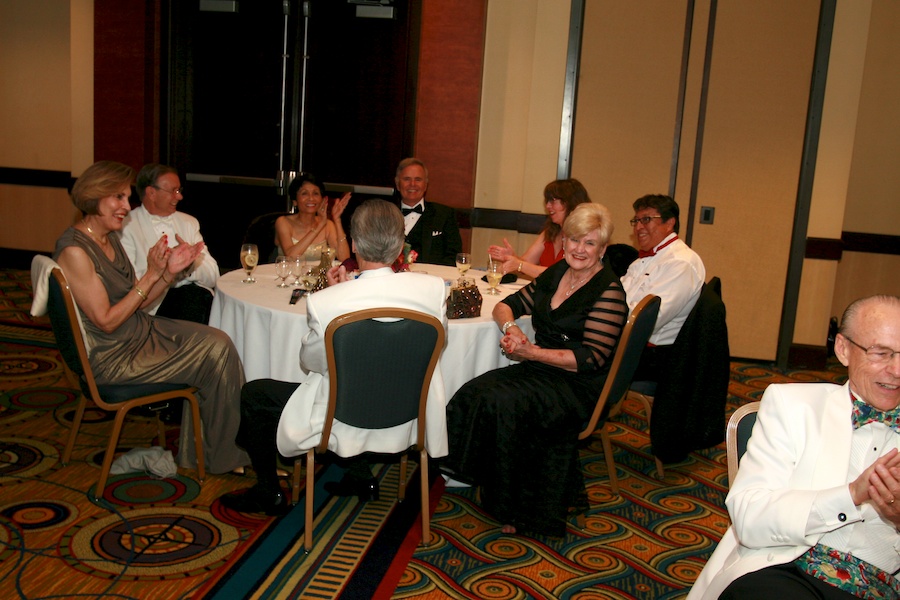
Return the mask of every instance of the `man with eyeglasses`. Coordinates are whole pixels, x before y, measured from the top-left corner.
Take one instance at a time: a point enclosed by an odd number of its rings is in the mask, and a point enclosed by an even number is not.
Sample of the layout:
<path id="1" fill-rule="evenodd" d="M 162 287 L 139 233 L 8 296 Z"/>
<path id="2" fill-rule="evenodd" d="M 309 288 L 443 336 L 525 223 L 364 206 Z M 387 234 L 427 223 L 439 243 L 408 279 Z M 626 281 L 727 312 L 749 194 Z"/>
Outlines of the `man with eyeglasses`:
<path id="1" fill-rule="evenodd" d="M 161 237 L 166 236 L 170 248 L 182 243 L 195 244 L 203 241 L 198 221 L 193 216 L 177 211 L 177 205 L 183 198 L 183 192 L 177 170 L 169 166 L 152 163 L 144 166 L 137 175 L 136 188 L 142 204 L 130 212 L 125 220 L 120 239 L 139 278 L 146 272 L 148 251 Z M 170 284 L 168 291 L 148 310 L 151 314 L 208 324 L 214 291 L 219 274 L 218 264 L 205 246 L 195 262 Z"/>
<path id="2" fill-rule="evenodd" d="M 900 297 L 881 295 L 855 301 L 845 310 L 835 342 L 835 353 L 848 372 L 847 384 L 807 383 L 773 384 L 765 390 L 748 445 L 726 503 L 732 522 L 688 596 L 689 600 L 765 598 L 900 598 L 900 501 Z"/>
<path id="3" fill-rule="evenodd" d="M 679 224 L 679 208 L 675 200 L 666 195 L 646 195 L 633 202 L 634 218 L 630 221 L 639 251 L 638 259 L 631 264 L 622 279 L 630 311 L 649 293 L 661 297 L 660 311 L 648 346 L 643 353 L 634 381 L 657 381 L 669 361 L 672 347 L 685 321 L 696 303 L 706 276 L 704 265 L 698 254 L 678 238 Z"/>

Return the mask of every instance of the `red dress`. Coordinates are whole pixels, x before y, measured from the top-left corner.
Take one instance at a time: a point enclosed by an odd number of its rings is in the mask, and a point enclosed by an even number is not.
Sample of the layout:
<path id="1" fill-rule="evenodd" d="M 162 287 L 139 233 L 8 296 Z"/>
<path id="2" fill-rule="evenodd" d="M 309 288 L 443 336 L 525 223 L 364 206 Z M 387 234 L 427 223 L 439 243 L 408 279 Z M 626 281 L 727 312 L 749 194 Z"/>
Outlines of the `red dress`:
<path id="1" fill-rule="evenodd" d="M 544 249 L 539 260 L 539 265 L 546 267 L 550 266 L 560 260 L 564 257 L 564 249 L 561 247 L 559 252 L 554 255 L 554 245 L 552 241 L 544 241 Z"/>

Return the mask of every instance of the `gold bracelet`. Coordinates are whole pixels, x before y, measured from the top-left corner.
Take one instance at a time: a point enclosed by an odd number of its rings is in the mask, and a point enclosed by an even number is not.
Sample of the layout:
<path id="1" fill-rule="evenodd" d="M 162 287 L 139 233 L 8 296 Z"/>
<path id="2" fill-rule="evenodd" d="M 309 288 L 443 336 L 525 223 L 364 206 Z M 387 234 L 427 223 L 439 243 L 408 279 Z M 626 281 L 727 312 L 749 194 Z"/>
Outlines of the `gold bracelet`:
<path id="1" fill-rule="evenodd" d="M 145 301 L 147 300 L 147 297 L 145 293 L 141 288 L 136 285 L 133 288 L 137 295 Z"/>
<path id="2" fill-rule="evenodd" d="M 167 286 L 171 284 L 171 281 L 166 279 L 166 273 L 164 272 L 161 277 L 161 278 L 165 283 Z"/>
<path id="3" fill-rule="evenodd" d="M 523 261 L 520 261 L 518 265 L 517 272 L 521 273 L 522 271 Z"/>
<path id="4" fill-rule="evenodd" d="M 346 242 L 347 240 L 347 238 L 345 237 L 341 238 L 338 241 L 339 245 L 342 242 Z"/>

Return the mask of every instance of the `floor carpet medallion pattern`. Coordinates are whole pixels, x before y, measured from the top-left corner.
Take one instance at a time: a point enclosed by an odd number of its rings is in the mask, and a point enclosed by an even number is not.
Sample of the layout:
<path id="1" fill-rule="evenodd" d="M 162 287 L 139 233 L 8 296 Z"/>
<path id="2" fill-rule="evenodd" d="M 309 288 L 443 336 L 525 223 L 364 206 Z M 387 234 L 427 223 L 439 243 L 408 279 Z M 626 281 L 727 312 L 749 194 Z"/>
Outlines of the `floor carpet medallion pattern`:
<path id="1" fill-rule="evenodd" d="M 664 478 L 657 477 L 641 405 L 627 400 L 624 413 L 609 425 L 622 494 L 611 494 L 599 437 L 592 438 L 580 451 L 591 506 L 582 531 L 571 518 L 564 538 L 501 534 L 499 524 L 481 510 L 475 489 L 444 489 L 442 479 L 434 479 L 431 492 L 432 530 L 427 546 L 420 545 L 418 474 L 413 473 L 404 503 L 396 503 L 397 464 L 380 465 L 381 500 L 361 504 L 354 498 L 332 498 L 323 490 L 324 482 L 340 479 L 341 469 L 324 464 L 316 474 L 314 549 L 308 556 L 302 549 L 303 502 L 279 519 L 233 513 L 216 502 L 221 494 L 251 485 L 253 478 L 211 474 L 201 486 L 194 471 L 182 470 L 176 478 L 159 480 L 139 473 L 112 477 L 99 503 L 90 502 L 87 493 L 96 481 L 111 422 L 109 414 L 89 408 L 70 465 L 59 461 L 78 398 L 66 376 L 50 330 L 27 316 L 30 288 L 25 272 L 0 271 L 0 599 L 98 598 L 269 599 L 295 598 L 506 599 L 543 598 L 682 599 L 729 523 L 723 504 L 727 488 L 724 445 L 693 453 L 684 462 L 667 466 Z M 799 371 L 783 372 L 768 365 L 733 362 L 727 411 L 760 397 L 768 384 L 793 381 L 844 381 L 847 372 L 835 363 L 823 372 Z M 120 450 L 154 444 L 155 426 L 150 419 L 138 416 L 126 422 Z M 177 442 L 177 426 L 167 428 L 167 447 Z"/>

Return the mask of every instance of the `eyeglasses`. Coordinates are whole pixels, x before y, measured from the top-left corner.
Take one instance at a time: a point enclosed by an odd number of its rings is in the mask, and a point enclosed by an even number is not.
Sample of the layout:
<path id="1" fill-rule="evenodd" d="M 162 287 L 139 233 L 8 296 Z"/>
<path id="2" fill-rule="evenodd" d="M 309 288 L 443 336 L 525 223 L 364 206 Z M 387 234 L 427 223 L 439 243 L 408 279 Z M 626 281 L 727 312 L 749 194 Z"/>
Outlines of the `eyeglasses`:
<path id="1" fill-rule="evenodd" d="M 874 363 L 881 364 L 886 363 L 892 360 L 894 356 L 900 354 L 900 351 L 896 351 L 886 347 L 877 345 L 866 348 L 853 340 L 846 335 L 841 335 L 855 346 L 864 351 L 869 361 Z"/>
<path id="2" fill-rule="evenodd" d="M 171 190 L 166 189 L 158 186 L 156 185 L 151 185 L 151 187 L 155 188 L 155 189 L 169 193 L 175 195 L 179 194 L 183 195 L 183 188 L 178 188 Z"/>
<path id="3" fill-rule="evenodd" d="M 652 216 L 646 216 L 638 218 L 632 218 L 629 222 L 633 227 L 640 223 L 645 226 L 650 223 L 651 219 L 662 219 L 662 216 L 658 215 Z"/>

